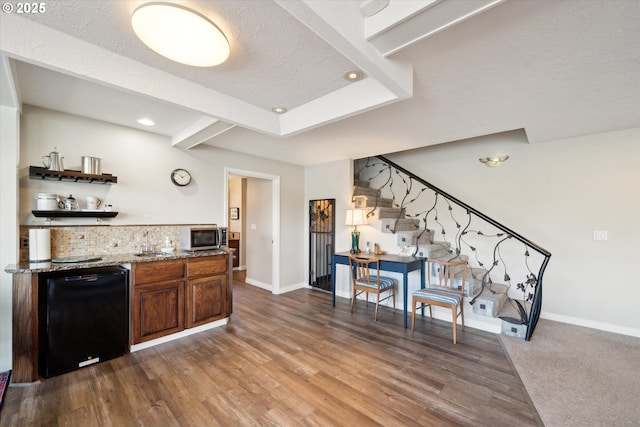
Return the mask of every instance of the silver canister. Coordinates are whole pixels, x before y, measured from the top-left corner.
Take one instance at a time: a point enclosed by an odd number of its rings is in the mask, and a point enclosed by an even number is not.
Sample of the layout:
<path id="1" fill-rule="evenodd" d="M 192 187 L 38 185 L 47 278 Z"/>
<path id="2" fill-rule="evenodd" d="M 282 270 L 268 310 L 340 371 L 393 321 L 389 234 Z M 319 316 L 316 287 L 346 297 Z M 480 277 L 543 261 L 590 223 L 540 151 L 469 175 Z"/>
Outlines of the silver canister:
<path id="1" fill-rule="evenodd" d="M 92 157 L 92 168 L 93 172 L 92 173 L 96 175 L 101 175 L 101 159 L 96 157 Z"/>
<path id="2" fill-rule="evenodd" d="M 82 163 L 82 173 L 87 174 L 93 174 L 93 158 L 90 156 L 83 156 L 81 157 Z"/>
<path id="3" fill-rule="evenodd" d="M 86 174 L 99 175 L 101 174 L 101 159 L 96 157 L 86 156 L 81 156 L 82 164 L 82 173 Z"/>

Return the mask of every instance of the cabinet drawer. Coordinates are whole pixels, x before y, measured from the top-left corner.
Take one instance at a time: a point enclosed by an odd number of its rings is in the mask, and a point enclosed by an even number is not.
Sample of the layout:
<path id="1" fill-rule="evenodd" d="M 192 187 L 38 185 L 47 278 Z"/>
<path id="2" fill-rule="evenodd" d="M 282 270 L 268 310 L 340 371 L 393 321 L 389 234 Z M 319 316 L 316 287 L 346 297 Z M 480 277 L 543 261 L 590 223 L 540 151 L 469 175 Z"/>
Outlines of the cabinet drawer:
<path id="1" fill-rule="evenodd" d="M 175 260 L 157 261 L 133 264 L 133 281 L 134 285 L 180 279 L 184 279 L 184 260 L 180 259 Z"/>
<path id="2" fill-rule="evenodd" d="M 217 255 L 215 256 L 198 258 L 189 260 L 187 266 L 187 275 L 189 279 L 199 277 L 210 276 L 223 273 L 227 271 L 227 254 L 223 255 Z"/>

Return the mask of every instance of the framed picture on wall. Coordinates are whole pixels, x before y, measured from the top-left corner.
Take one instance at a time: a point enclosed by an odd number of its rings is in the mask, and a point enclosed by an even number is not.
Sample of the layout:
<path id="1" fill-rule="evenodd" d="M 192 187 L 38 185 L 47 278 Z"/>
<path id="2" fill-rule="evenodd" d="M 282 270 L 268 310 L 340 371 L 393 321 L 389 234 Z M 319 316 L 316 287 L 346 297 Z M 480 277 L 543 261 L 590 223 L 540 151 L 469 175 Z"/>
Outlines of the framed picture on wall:
<path id="1" fill-rule="evenodd" d="M 231 208 L 230 209 L 230 219 L 233 220 L 239 220 L 239 208 L 237 207 L 233 207 Z"/>

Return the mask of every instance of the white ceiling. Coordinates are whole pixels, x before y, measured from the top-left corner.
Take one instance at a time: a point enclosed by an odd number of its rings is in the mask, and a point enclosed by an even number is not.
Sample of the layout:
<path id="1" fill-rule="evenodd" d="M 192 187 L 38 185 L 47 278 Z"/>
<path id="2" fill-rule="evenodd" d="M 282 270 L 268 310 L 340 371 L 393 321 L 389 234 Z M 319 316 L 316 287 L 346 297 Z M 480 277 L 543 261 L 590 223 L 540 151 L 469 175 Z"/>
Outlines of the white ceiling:
<path id="1" fill-rule="evenodd" d="M 204 144 L 299 164 L 310 164 L 396 151 L 522 128 L 532 143 L 640 126 L 640 2 L 633 0 L 507 0 L 390 0 L 383 10 L 367 18 L 360 9 L 385 5 L 387 1 L 279 0 L 186 1 L 182 3 L 210 17 L 227 34 L 232 52 L 230 59 L 220 66 L 201 69 L 174 63 L 155 54 L 136 38 L 130 25 L 131 12 L 146 1 L 47 1 L 44 14 L 0 14 L 1 104 L 25 103 L 138 128 L 137 119 L 145 115 L 158 123 L 151 131 L 169 136 L 176 147 L 188 148 Z M 366 78 L 353 84 L 346 81 L 342 74 L 351 69 L 363 70 Z M 270 110 L 275 106 L 285 106 L 290 111 L 279 116 Z"/>

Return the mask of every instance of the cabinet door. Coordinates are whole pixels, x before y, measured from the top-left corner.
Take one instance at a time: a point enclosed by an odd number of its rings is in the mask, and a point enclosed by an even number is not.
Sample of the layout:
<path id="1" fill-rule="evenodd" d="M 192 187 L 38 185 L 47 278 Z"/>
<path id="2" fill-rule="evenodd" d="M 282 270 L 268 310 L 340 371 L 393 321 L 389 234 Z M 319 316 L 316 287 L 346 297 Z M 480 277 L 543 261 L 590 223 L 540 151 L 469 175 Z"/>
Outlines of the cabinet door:
<path id="1" fill-rule="evenodd" d="M 227 282 L 227 278 L 226 274 L 191 280 L 187 282 L 186 328 L 189 328 L 227 317 L 226 300 Z"/>
<path id="2" fill-rule="evenodd" d="M 184 329 L 184 280 L 163 282 L 134 286 L 132 330 L 132 338 L 134 344 L 157 338 L 180 331 Z"/>

